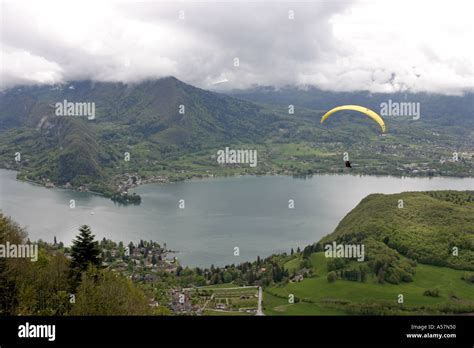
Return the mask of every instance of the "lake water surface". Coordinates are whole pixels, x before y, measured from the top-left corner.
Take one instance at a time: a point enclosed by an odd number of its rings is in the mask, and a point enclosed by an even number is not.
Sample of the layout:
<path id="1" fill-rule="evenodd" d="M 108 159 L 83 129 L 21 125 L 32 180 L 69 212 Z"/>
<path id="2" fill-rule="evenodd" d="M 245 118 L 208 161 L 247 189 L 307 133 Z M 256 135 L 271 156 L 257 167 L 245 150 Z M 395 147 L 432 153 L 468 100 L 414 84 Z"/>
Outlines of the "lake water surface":
<path id="1" fill-rule="evenodd" d="M 290 248 L 302 247 L 317 241 L 325 235 L 333 231 L 337 224 L 362 198 L 371 193 L 395 193 L 405 191 L 440 190 L 448 189 L 461 190 L 474 190 L 474 178 L 404 178 L 342 175 L 321 175 L 306 179 L 299 179 L 283 176 L 252 176 L 195 180 L 165 185 L 151 184 L 139 187 L 135 191 L 142 196 L 142 204 L 138 206 L 120 206 L 107 199 L 92 194 L 60 189 L 50 189 L 15 180 L 16 172 L 0 170 L 0 209 L 27 229 L 31 240 L 42 239 L 50 242 L 55 237 L 69 245 L 81 224 L 89 224 L 97 238 L 105 237 L 117 241 L 153 240 L 162 243 L 167 243 L 168 248 L 179 251 L 177 256 L 183 264 L 193 266 L 222 265 L 255 259 L 257 255 L 264 256 L 283 251 L 289 252 Z M 71 209 L 68 202 L 73 198 L 76 202 L 76 208 Z M 179 209 L 178 203 L 182 198 L 185 202 L 185 209 Z M 287 203 L 292 198 L 296 207 L 290 210 Z M 234 256 L 234 247 L 239 247 L 241 256 Z"/>

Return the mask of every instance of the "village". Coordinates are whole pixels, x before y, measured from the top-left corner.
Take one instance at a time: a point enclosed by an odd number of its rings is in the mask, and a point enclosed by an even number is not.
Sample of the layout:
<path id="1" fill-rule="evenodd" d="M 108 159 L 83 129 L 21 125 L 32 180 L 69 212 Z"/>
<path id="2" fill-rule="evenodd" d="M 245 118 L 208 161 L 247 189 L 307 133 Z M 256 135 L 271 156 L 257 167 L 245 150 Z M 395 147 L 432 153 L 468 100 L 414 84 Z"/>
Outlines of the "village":
<path id="1" fill-rule="evenodd" d="M 137 245 L 132 242 L 125 246 L 122 242 L 117 243 L 104 238 L 99 243 L 102 256 L 102 265 L 127 277 L 132 281 L 161 293 L 161 295 L 150 298 L 149 306 L 153 307 L 164 306 L 168 308 L 174 313 L 180 315 L 253 315 L 257 313 L 259 299 L 257 286 L 246 286 L 240 287 L 231 283 L 227 284 L 184 287 L 177 279 L 181 276 L 185 277 L 186 272 L 180 264 L 176 256 L 176 251 L 168 249 L 166 243 L 162 245 L 152 241 L 146 241 L 140 240 Z M 176 282 L 169 282 L 165 288 L 161 287 L 164 278 L 175 278 Z M 64 254 L 68 257 L 68 251 Z"/>
<path id="2" fill-rule="evenodd" d="M 170 273 L 176 273 L 179 263 L 176 257 L 171 255 L 176 253 L 176 251 L 168 250 L 166 244 L 161 245 L 152 241 L 145 241 L 141 240 L 136 246 L 132 241 L 126 247 L 122 242 L 116 243 L 104 238 L 99 244 L 102 252 L 103 266 L 107 267 L 129 277 L 132 281 L 143 282 L 152 282 L 158 279 L 158 273 L 164 271 Z"/>

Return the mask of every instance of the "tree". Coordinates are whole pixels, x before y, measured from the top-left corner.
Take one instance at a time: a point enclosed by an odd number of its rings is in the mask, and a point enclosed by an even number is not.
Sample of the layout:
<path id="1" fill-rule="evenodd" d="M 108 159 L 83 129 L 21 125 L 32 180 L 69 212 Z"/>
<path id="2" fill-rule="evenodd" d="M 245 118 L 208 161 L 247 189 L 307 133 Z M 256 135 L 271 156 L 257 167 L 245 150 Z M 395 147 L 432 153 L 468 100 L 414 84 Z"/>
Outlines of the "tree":
<path id="1" fill-rule="evenodd" d="M 88 225 L 82 225 L 79 230 L 79 234 L 73 242 L 71 249 L 71 256 L 72 258 L 71 267 L 81 271 L 86 271 L 89 265 L 100 266 L 101 262 L 100 255 L 100 249 L 97 242 L 93 240 L 95 236 L 92 233 Z"/>
<path id="2" fill-rule="evenodd" d="M 26 260 L 19 258 L 8 259 L 6 258 L 0 258 L 0 315 L 14 315 L 17 289 L 18 287 L 16 283 L 17 272 L 19 272 Z M 0 244 L 4 244 L 9 241 L 12 244 L 19 244 L 23 243 L 26 237 L 26 232 L 21 229 L 18 224 L 17 224 L 9 218 L 5 216 L 0 212 Z"/>
<path id="3" fill-rule="evenodd" d="M 38 262 L 33 263 L 24 269 L 17 275 L 16 282 L 18 289 L 16 315 L 65 315 L 70 307 L 68 295 L 69 282 L 68 277 L 69 267 L 67 258 L 61 253 L 49 254 L 43 249 L 39 250 Z"/>
<path id="4" fill-rule="evenodd" d="M 24 258 L 0 258 L 0 315 L 64 315 L 68 308 L 67 292 L 69 285 L 68 273 L 69 267 L 67 258 L 61 253 L 48 253 L 44 246 L 38 243 L 38 258 L 36 263 Z M 9 218 L 5 217 L 0 212 L 0 245 L 8 242 L 12 244 L 23 244 L 26 238 L 26 232 Z"/>
<path id="5" fill-rule="evenodd" d="M 82 280 L 76 292 L 76 302 L 73 307 L 70 314 L 82 316 L 95 315 L 149 315 L 151 310 L 144 292 L 133 284 L 130 280 L 120 275 L 107 270 L 90 269 L 87 273 L 82 273 Z"/>
<path id="6" fill-rule="evenodd" d="M 223 277 L 223 282 L 226 283 L 230 283 L 232 280 L 232 274 L 228 272 L 224 272 Z"/>
<path id="7" fill-rule="evenodd" d="M 307 259 L 308 258 L 309 258 L 312 252 L 312 247 L 310 246 L 308 246 L 304 248 L 303 253 L 303 258 Z"/>
<path id="8" fill-rule="evenodd" d="M 382 284 L 383 282 L 384 284 L 384 272 L 383 268 L 380 268 L 377 274 L 377 278 L 378 282 Z"/>

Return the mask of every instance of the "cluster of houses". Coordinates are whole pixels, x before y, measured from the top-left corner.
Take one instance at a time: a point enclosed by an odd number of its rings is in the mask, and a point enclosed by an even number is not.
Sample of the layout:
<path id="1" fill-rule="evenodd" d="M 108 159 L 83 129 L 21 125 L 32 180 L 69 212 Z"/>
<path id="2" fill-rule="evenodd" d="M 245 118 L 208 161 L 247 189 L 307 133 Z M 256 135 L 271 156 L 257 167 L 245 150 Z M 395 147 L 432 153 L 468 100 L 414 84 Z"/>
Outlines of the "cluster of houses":
<path id="1" fill-rule="evenodd" d="M 178 289 L 173 289 L 171 295 L 171 301 L 169 304 L 169 306 L 174 313 L 179 314 L 189 314 L 193 313 L 198 315 L 202 315 L 202 309 L 200 305 L 194 301 L 192 301 L 191 297 L 190 292 L 185 291 Z"/>
<path id="2" fill-rule="evenodd" d="M 116 185 L 118 192 L 127 193 L 129 189 L 136 187 L 143 184 L 152 183 L 168 183 L 169 181 L 168 177 L 161 175 L 153 175 L 149 177 L 145 178 L 141 177 L 136 173 L 125 173 L 116 178 Z"/>
<path id="3" fill-rule="evenodd" d="M 124 274 L 128 274 L 133 281 L 152 282 L 158 280 L 158 272 L 164 271 L 174 273 L 179 265 L 177 261 L 176 257 L 168 257 L 173 252 L 155 243 L 145 243 L 145 245 L 137 245 L 139 246 L 130 245 L 122 249 L 119 247 L 112 249 L 103 248 L 102 252 L 104 256 L 104 265 L 120 272 Z"/>

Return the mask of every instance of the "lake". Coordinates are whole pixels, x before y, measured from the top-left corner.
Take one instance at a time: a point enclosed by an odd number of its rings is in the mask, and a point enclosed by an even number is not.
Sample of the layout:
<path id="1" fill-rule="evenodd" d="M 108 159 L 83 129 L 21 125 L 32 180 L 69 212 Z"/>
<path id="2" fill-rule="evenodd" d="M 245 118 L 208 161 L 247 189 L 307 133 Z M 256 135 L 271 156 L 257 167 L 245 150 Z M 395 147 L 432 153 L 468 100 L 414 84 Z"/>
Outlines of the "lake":
<path id="1" fill-rule="evenodd" d="M 371 193 L 395 193 L 405 191 L 444 190 L 474 190 L 474 178 L 408 178 L 338 175 L 320 175 L 305 179 L 299 179 L 283 176 L 252 176 L 195 180 L 164 185 L 152 184 L 139 187 L 134 191 L 142 196 L 142 204 L 138 206 L 120 206 L 100 196 L 63 189 L 50 189 L 15 180 L 16 172 L 0 169 L 0 209 L 27 229 L 31 240 L 41 239 L 52 242 L 54 237 L 68 245 L 76 234 L 80 225 L 89 224 L 98 239 L 106 238 L 126 243 L 130 241 L 153 240 L 180 252 L 176 255 L 183 264 L 193 266 L 223 265 L 253 260 L 259 255 L 263 257 L 313 243 L 334 230 L 338 223 L 362 198 Z M 289 199 L 294 200 L 294 209 L 288 209 Z M 75 199 L 76 207 L 71 209 L 68 202 Z M 234 256 L 234 247 L 239 247 L 240 255 Z M 184 200 L 184 209 L 179 208 L 179 200 Z"/>

